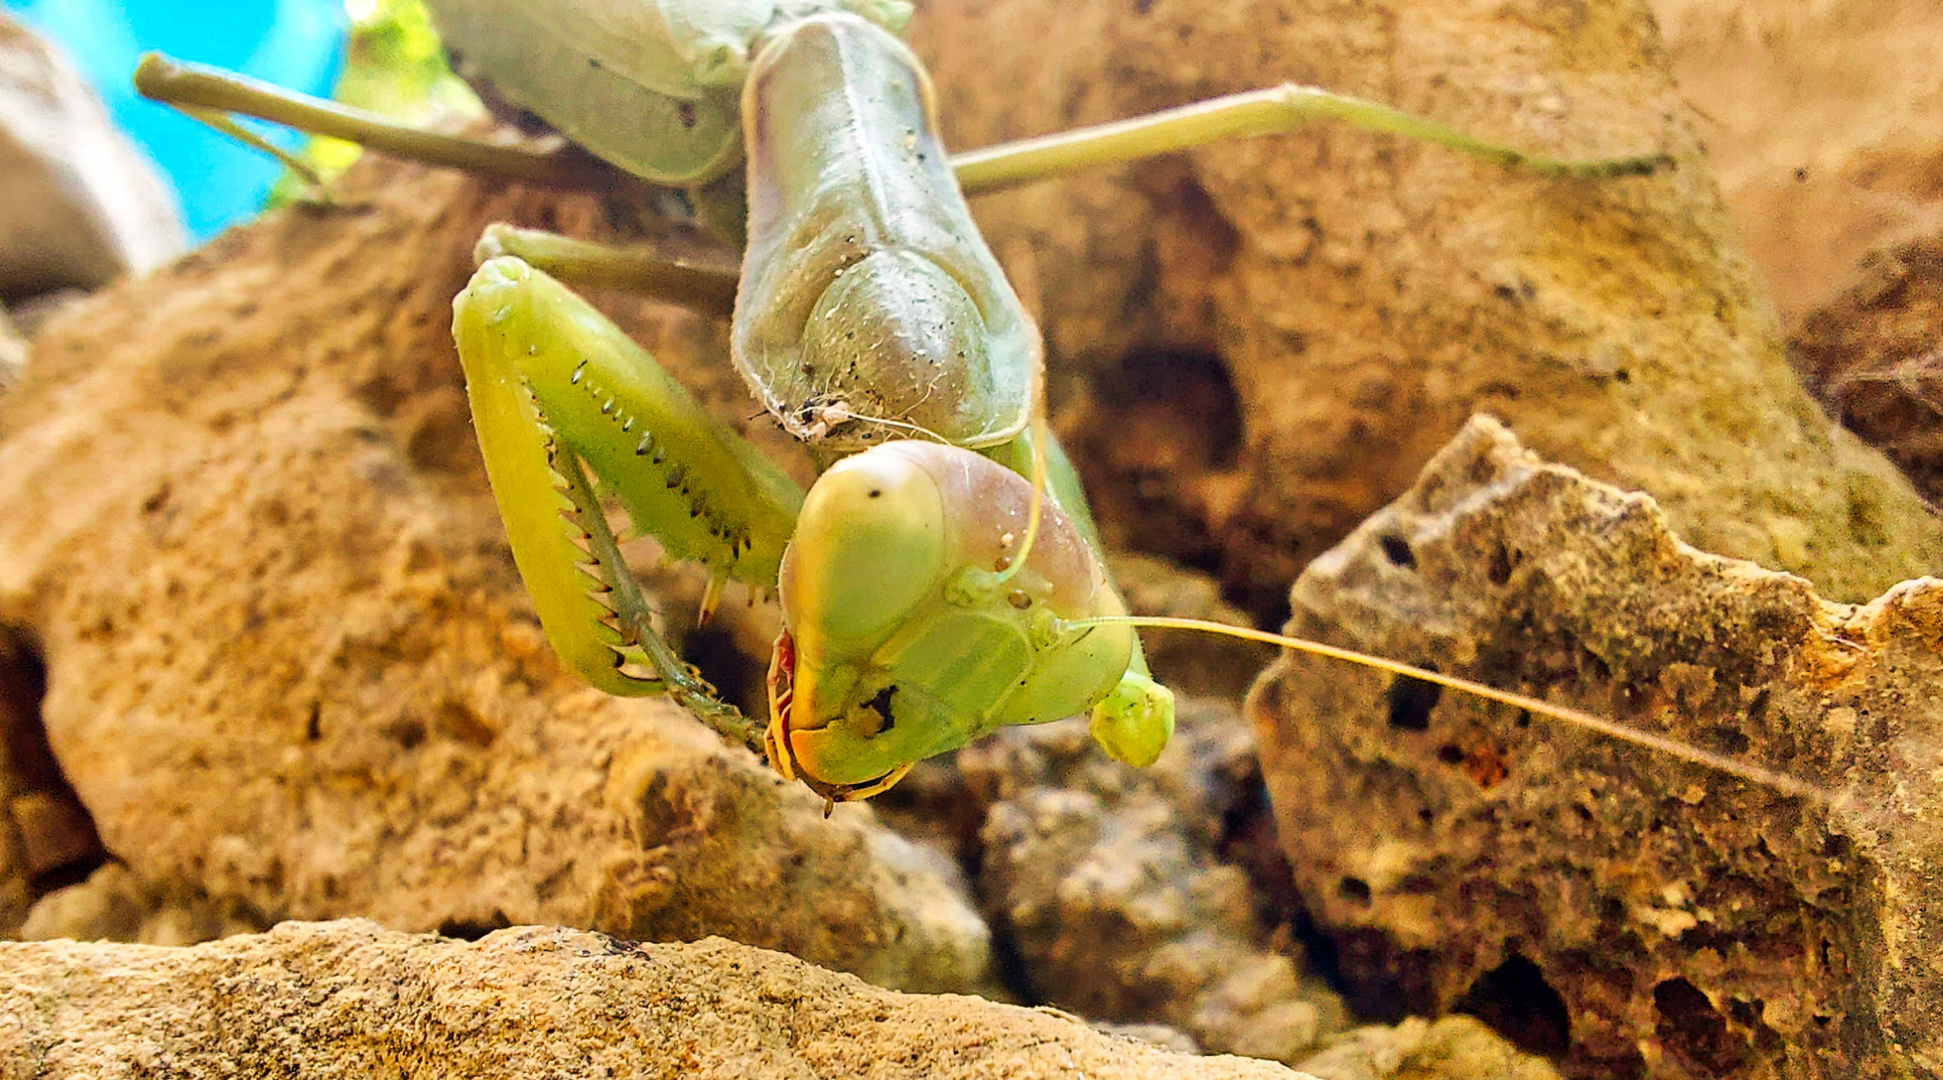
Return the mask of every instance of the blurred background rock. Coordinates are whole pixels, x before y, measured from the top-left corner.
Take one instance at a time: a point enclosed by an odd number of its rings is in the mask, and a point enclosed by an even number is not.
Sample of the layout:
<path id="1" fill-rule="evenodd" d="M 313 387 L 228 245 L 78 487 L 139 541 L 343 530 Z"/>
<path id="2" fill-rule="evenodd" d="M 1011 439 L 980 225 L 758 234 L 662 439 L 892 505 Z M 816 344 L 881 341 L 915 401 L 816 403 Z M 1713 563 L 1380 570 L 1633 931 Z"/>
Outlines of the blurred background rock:
<path id="1" fill-rule="evenodd" d="M 279 202 L 309 195 L 277 162 L 134 92 L 130 77 L 141 54 L 153 50 L 424 123 L 479 115 L 478 101 L 448 70 L 425 9 L 417 0 L 262 0 L 186 3 L 158 0 L 0 0 L 0 303 L 0 391 L 17 382 L 26 366 L 26 341 L 52 309 L 125 273 L 140 273 Z M 349 143 L 304 137 L 271 125 L 253 125 L 270 141 L 298 153 L 328 178 L 347 168 L 358 152 Z"/>

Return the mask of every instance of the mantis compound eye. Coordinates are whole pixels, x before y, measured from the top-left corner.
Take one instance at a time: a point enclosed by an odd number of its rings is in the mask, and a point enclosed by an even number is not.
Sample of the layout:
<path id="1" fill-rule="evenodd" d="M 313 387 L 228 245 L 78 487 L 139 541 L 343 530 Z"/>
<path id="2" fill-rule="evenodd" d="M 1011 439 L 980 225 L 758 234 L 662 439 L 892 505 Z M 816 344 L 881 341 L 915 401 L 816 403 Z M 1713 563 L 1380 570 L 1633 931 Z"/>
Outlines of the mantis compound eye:
<path id="1" fill-rule="evenodd" d="M 887 639 L 924 620 L 914 613 L 936 598 L 946 570 L 947 527 L 944 496 L 933 476 L 892 444 L 842 460 L 825 473 L 807 496 L 781 570 L 779 586 L 789 647 L 790 688 L 783 713 L 772 717 L 771 754 L 791 757 L 811 784 L 855 785 L 886 776 L 922 755 L 903 743 L 920 732 L 897 724 L 901 710 L 919 701 L 886 682 L 867 680 L 864 673 Z"/>
<path id="2" fill-rule="evenodd" d="M 779 578 L 783 609 L 797 636 L 799 651 L 816 655 L 834 646 L 870 639 L 897 625 L 928 594 L 944 571 L 946 536 L 943 497 L 931 475 L 902 455 L 881 452 L 854 455 L 837 463 L 818 480 L 806 499 Z"/>

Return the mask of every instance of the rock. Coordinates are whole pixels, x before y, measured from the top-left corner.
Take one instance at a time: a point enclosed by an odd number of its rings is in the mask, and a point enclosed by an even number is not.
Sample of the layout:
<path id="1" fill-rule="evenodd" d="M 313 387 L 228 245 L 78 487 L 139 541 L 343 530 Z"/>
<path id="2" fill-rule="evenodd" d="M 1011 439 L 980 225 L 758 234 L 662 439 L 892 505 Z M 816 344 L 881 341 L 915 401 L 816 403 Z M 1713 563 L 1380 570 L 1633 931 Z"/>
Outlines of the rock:
<path id="1" fill-rule="evenodd" d="M 102 103 L 58 50 L 9 16 L 0 15 L 0 295 L 20 298 L 64 287 L 97 288 L 123 273 L 145 270 L 179 254 L 187 243 L 172 193 L 147 161 L 113 125 Z"/>
<path id="2" fill-rule="evenodd" d="M 1785 329 L 1794 333 L 1806 313 L 1829 301 L 1849 280 L 1865 253 L 1943 229 L 1943 174 L 1937 170 L 1943 144 L 1943 74 L 1933 60 L 1943 44 L 1943 9 L 1893 0 L 1830 0 L 1813 4 L 1772 4 L 1754 0 L 1651 0 L 1682 93 L 1698 112 L 1709 163 L 1738 234 L 1766 280 Z"/>
<path id="3" fill-rule="evenodd" d="M 1788 369 L 1774 315 L 1732 234 L 1644 1 L 1452 0 L 1404 5 L 1250 0 L 992 0 L 924 5 L 912 33 L 933 69 L 950 146 L 978 146 L 1293 80 L 1381 100 L 1485 136 L 1573 156 L 1671 151 L 1681 167 L 1659 176 L 1602 182 L 1542 180 L 1429 147 L 1327 123 L 977 200 L 974 209 L 998 253 L 1028 257 L 1041 281 L 1072 283 L 1046 292 L 1043 315 L 1053 371 L 1086 371 L 1067 380 L 1061 421 L 1111 541 L 1220 569 L 1225 585 L 1259 614 L 1276 610 L 1298 568 L 1399 492 L 1475 410 L 1503 414 L 1538 451 L 1606 481 L 1654 492 L 1679 531 L 1701 547 L 1799 572 L 1830 596 L 1858 601 L 1943 561 L 1943 531 L 1903 479 L 1822 416 Z"/>
<path id="4" fill-rule="evenodd" d="M 1864 607 L 1824 602 L 1803 579 L 1704 553 L 1681 542 L 1656 504 L 1538 460 L 1497 423 L 1480 418 L 1430 464 L 1416 486 L 1309 569 L 1294 587 L 1292 631 L 1572 704 L 1673 740 L 1778 771 L 1812 788 L 1796 797 L 1697 764 L 1453 693 L 1429 694 L 1368 672 L 1289 656 L 1267 673 L 1249 702 L 1284 846 L 1306 905 L 1332 937 L 1352 1001 L 1386 1000 L 1419 1012 L 1496 1011 L 1579 1076 L 1936 1077 L 1943 1065 L 1943 893 L 1935 883 L 1943 789 L 1932 746 L 1943 708 L 1943 580 L 1909 581 Z"/>
<path id="5" fill-rule="evenodd" d="M 1480 1021 L 1466 1016 L 1449 1016 L 1430 1022 L 1416 1017 L 1392 1027 L 1370 1026 L 1342 1034 L 1325 1050 L 1305 1060 L 1300 1066 L 1323 1080 L 1432 1080 L 1438 1078 L 1492 1077 L 1496 1080 L 1557 1080 L 1558 1072 L 1542 1058 L 1518 1052 Z"/>
<path id="6" fill-rule="evenodd" d="M 21 940 L 38 941 L 61 939 L 118 941 L 160 945 L 184 946 L 257 930 L 261 916 L 234 899 L 224 904 L 203 896 L 158 894 L 118 862 L 101 864 L 85 881 L 49 892 L 35 903 L 18 933 Z"/>
<path id="7" fill-rule="evenodd" d="M 1245 871 L 1223 858 L 1259 800 L 1252 741 L 1233 708 L 1221 701 L 1183 698 L 1178 735 L 1153 769 L 1142 772 L 1106 759 L 1094 750 L 1083 723 L 1071 722 L 1008 730 L 960 751 L 958 765 L 965 784 L 988 809 L 979 837 L 979 887 L 989 915 L 1018 958 L 1031 998 L 1104 1021 L 1163 1023 L 1182 1030 L 1204 1049 L 1293 1062 L 1344 1026 L 1345 1014 L 1338 997 L 1300 967 L 1300 950 L 1275 941 Z"/>
<path id="8" fill-rule="evenodd" d="M 1101 1034 L 1068 1016 L 961 997 L 926 997 L 883 990 L 789 957 L 716 939 L 683 945 L 638 945 L 603 935 L 548 927 L 505 928 L 473 943 L 386 931 L 364 920 L 278 926 L 274 930 L 184 949 L 77 943 L 1 944 L 0 1076 L 56 1080 L 157 1071 L 181 1077 L 444 1074 L 479 1078 L 677 1076 L 727 1080 L 876 1075 L 1025 1080 L 1083 1075 L 1096 1080 L 1299 1080 L 1300 1075 L 1272 1063 L 1181 1055 L 1136 1040 Z"/>
<path id="9" fill-rule="evenodd" d="M 25 369 L 28 351 L 27 342 L 20 335 L 4 309 L 0 309 L 0 394 L 5 392 L 18 382 Z"/>
<path id="10" fill-rule="evenodd" d="M 1930 501 L 1943 504 L 1943 232 L 1871 253 L 1864 262 L 1864 279 L 1805 315 L 1789 344 L 1806 382 L 1831 415 L 1891 457 Z"/>
<path id="11" fill-rule="evenodd" d="M 34 644 L 47 681 L 36 719 L 107 850 L 157 902 L 205 905 L 220 918 L 242 911 L 257 929 L 287 917 L 368 916 L 394 928 L 476 934 L 511 923 L 555 922 L 651 940 L 729 935 L 904 988 L 970 990 L 987 985 L 989 938 L 956 873 L 849 806 L 825 822 L 821 801 L 719 740 L 665 700 L 614 700 L 580 685 L 552 656 L 513 568 L 478 458 L 449 332 L 450 301 L 470 273 L 470 245 L 489 219 L 595 230 L 601 204 L 370 161 L 344 183 L 338 206 L 298 208 L 229 234 L 184 261 L 61 310 L 39 333 L 31 373 L 0 402 L 0 616 Z M 750 405 L 706 321 L 634 301 L 615 310 L 727 414 L 745 417 Z"/>

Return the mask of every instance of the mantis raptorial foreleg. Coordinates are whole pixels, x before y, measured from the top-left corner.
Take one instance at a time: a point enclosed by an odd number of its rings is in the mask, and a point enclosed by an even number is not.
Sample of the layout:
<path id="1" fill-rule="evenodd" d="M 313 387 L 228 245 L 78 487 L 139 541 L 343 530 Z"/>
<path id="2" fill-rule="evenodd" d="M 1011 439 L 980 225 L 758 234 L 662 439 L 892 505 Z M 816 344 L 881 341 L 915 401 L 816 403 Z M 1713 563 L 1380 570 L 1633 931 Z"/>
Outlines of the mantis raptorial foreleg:
<path id="1" fill-rule="evenodd" d="M 759 746 L 754 726 L 724 702 L 651 629 L 646 602 L 621 558 L 594 491 L 593 478 L 616 495 L 637 528 L 658 538 L 671 557 L 701 561 L 711 572 L 711 594 L 730 577 L 771 588 L 803 496 L 797 486 L 735 433 L 719 423 L 642 349 L 566 288 L 514 258 L 487 261 L 456 301 L 454 327 L 485 462 L 516 558 L 549 637 L 564 660 L 591 684 L 618 695 L 669 693 L 735 740 Z M 622 670 L 638 651 L 649 672 L 644 678 Z"/>

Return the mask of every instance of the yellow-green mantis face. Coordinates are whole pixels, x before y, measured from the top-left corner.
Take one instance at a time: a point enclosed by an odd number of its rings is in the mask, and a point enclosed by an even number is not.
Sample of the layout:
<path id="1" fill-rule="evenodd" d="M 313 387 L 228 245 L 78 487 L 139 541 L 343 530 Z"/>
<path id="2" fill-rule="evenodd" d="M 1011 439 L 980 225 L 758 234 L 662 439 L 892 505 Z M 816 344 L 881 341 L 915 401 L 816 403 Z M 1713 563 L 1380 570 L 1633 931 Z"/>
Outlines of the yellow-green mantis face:
<path id="1" fill-rule="evenodd" d="M 782 565 L 779 585 L 785 625 L 772 662 L 768 748 L 776 766 L 835 801 L 872 796 L 896 782 L 916 761 L 951 750 L 1001 726 L 1051 721 L 1094 709 L 1094 732 L 1116 758 L 1150 764 L 1171 734 L 1172 696 L 1131 667 L 1137 646 L 1133 630 L 1125 624 L 1067 631 L 1060 621 L 1125 613 L 1081 529 L 1050 504 L 1027 545 L 1032 486 L 1019 474 L 970 451 L 948 445 L 900 440 L 844 459 L 826 472 L 808 494 Z"/>

